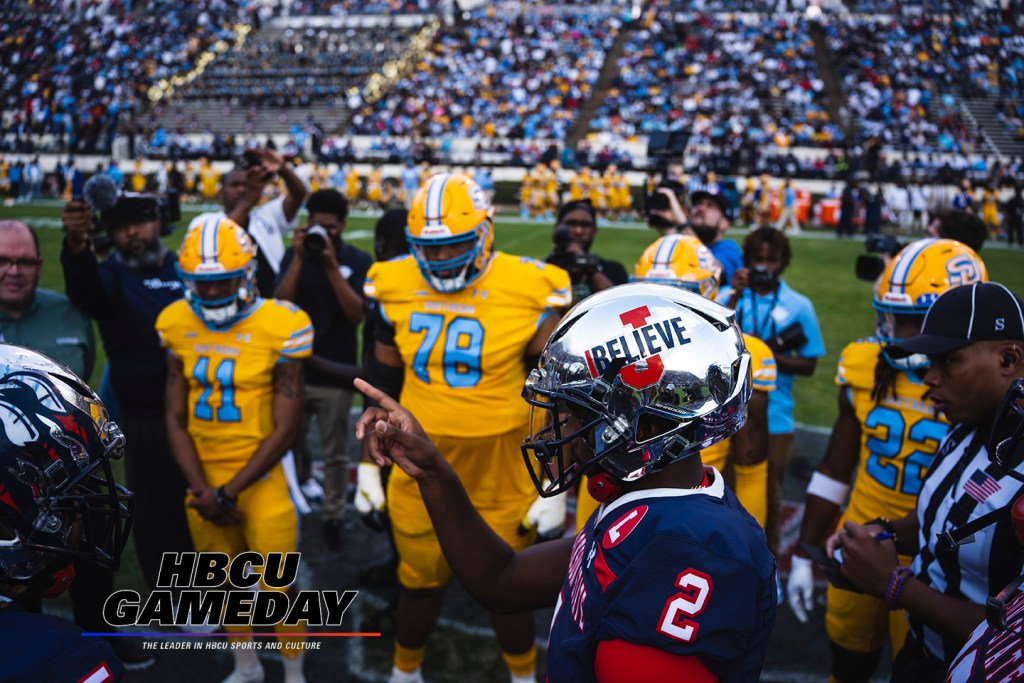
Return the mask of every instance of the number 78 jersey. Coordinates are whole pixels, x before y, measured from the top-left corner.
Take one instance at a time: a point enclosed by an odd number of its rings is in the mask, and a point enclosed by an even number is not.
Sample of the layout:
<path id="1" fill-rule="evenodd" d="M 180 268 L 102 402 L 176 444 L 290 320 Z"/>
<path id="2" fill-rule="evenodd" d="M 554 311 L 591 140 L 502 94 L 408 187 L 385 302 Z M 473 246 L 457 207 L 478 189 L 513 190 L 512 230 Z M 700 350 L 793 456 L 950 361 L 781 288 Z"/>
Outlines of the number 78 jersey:
<path id="1" fill-rule="evenodd" d="M 456 292 L 439 293 L 428 286 L 411 256 L 373 264 L 366 279 L 363 293 L 378 302 L 379 322 L 386 327 L 384 336 L 378 329 L 378 338 L 391 336 L 404 364 L 404 378 L 400 402 L 411 411 L 430 435 L 472 438 L 501 434 L 523 428 L 528 421 L 528 406 L 520 397 L 526 374 L 523 358 L 528 345 L 545 316 L 558 314 L 551 309 L 567 306 L 572 300 L 568 274 L 562 269 L 531 259 L 497 252 L 484 273 L 470 285 Z"/>
<path id="2" fill-rule="evenodd" d="M 292 304 L 271 299 L 258 299 L 245 317 L 223 330 L 210 329 L 195 314 L 183 298 L 167 306 L 159 315 L 156 326 L 162 345 L 182 363 L 184 376 L 188 384 L 188 431 L 203 462 L 246 462 L 260 443 L 270 435 L 274 427 L 272 413 L 274 368 L 279 361 L 307 358 L 312 352 L 313 330 L 308 314 Z"/>
<path id="3" fill-rule="evenodd" d="M 876 403 L 871 396 L 881 343 L 875 337 L 852 342 L 842 350 L 835 382 L 847 390 L 861 428 L 861 446 L 855 485 L 850 496 L 846 519 L 859 523 L 879 517 L 899 518 L 915 510 L 917 495 L 940 442 L 946 435 L 949 425 L 944 419 L 938 416 L 933 404 L 925 396 L 928 387 L 910 371 L 900 371 L 894 384 L 895 395 L 887 395 Z"/>

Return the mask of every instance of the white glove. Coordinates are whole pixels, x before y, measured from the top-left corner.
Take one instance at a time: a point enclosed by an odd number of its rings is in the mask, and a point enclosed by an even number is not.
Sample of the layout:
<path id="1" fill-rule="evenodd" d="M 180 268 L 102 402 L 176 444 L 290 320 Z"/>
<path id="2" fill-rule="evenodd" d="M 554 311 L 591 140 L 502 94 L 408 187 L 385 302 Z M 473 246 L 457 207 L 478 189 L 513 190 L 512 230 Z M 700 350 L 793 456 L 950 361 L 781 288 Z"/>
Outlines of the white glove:
<path id="1" fill-rule="evenodd" d="M 813 562 L 809 559 L 793 555 L 791 568 L 787 583 L 787 600 L 797 619 L 802 623 L 807 623 L 808 615 L 813 609 L 813 593 L 814 589 Z"/>
<path id="2" fill-rule="evenodd" d="M 359 462 L 357 469 L 357 489 L 354 501 L 355 508 L 362 516 L 364 522 L 375 529 L 382 529 L 383 513 L 386 503 L 385 493 L 381 484 L 380 467 L 374 463 L 366 462 Z"/>
<path id="3" fill-rule="evenodd" d="M 553 497 L 538 497 L 528 510 L 520 525 L 520 534 L 524 535 L 534 528 L 537 530 L 538 540 L 548 540 L 560 537 L 564 531 L 566 523 L 566 492 Z"/>

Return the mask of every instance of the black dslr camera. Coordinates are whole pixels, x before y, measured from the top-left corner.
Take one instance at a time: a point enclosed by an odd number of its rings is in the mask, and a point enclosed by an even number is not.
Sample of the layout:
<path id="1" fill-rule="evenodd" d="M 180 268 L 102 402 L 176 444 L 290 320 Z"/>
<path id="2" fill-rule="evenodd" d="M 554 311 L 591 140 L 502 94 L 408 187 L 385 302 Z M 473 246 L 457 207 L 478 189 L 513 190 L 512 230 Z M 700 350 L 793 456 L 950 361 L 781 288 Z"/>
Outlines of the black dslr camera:
<path id="1" fill-rule="evenodd" d="M 652 210 L 663 211 L 670 209 L 670 203 L 668 198 L 660 189 L 664 188 L 669 190 L 678 198 L 682 196 L 685 190 L 684 185 L 678 181 L 673 179 L 662 180 L 653 192 L 645 196 L 644 207 L 646 221 L 649 226 L 656 229 L 671 227 L 673 223 L 659 215 L 652 214 Z"/>
<path id="2" fill-rule="evenodd" d="M 800 322 L 794 322 L 793 324 L 778 332 L 771 338 L 763 340 L 776 355 L 787 353 L 792 350 L 803 346 L 807 341 L 807 339 Z"/>
<path id="3" fill-rule="evenodd" d="M 546 261 L 573 274 L 589 273 L 597 269 L 600 264 L 600 259 L 597 255 L 587 253 L 579 254 L 571 253 L 567 249 L 572 240 L 570 229 L 564 226 L 558 226 L 552 235 L 553 249 Z"/>
<path id="4" fill-rule="evenodd" d="M 885 271 L 885 263 L 882 258 L 873 254 L 887 254 L 894 257 L 905 245 L 901 244 L 894 236 L 886 234 L 872 234 L 865 239 L 865 248 L 868 253 L 858 256 L 855 266 L 855 274 L 858 279 L 873 282 Z"/>
<path id="5" fill-rule="evenodd" d="M 763 290 L 773 290 L 778 285 L 779 279 L 774 272 L 763 266 L 755 266 L 749 270 L 749 285 L 752 289 Z"/>
<path id="6" fill-rule="evenodd" d="M 97 225 L 108 232 L 121 227 L 142 222 L 159 221 L 162 236 L 168 235 L 172 232 L 174 224 L 181 220 L 180 197 L 177 190 L 170 190 L 164 195 L 123 192 L 109 176 L 98 174 L 87 180 L 83 189 L 83 197 Z M 97 249 L 104 250 L 110 247 L 109 235 L 95 235 L 92 240 Z"/>

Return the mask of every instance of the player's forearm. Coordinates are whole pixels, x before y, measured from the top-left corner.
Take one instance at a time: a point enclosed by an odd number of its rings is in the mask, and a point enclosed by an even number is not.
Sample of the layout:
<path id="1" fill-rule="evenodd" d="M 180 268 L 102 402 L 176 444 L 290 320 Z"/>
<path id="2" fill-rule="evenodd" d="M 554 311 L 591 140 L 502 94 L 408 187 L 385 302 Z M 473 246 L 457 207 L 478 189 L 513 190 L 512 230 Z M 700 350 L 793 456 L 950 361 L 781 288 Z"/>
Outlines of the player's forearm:
<path id="1" fill-rule="evenodd" d="M 308 194 L 308 189 L 292 168 L 289 163 L 284 163 L 279 170 L 278 174 L 285 184 L 286 194 L 282 204 L 282 210 L 286 218 L 289 222 L 293 220 L 298 211 L 301 207 L 304 200 Z"/>
<path id="2" fill-rule="evenodd" d="M 185 426 L 176 416 L 169 414 L 167 418 L 167 429 L 168 441 L 174 458 L 190 489 L 197 490 L 203 489 L 208 485 L 194 443 Z"/>
<path id="3" fill-rule="evenodd" d="M 235 498 L 243 491 L 267 473 L 273 466 L 277 464 L 293 444 L 298 431 L 298 423 L 293 428 L 287 427 L 277 428 L 265 439 L 261 442 L 247 462 L 223 487 L 228 496 Z"/>
<path id="4" fill-rule="evenodd" d="M 837 504 L 814 495 L 808 494 L 806 498 L 805 509 L 798 542 L 819 546 L 824 546 L 825 541 L 834 528 L 839 507 Z M 798 545 L 795 553 L 802 557 L 808 557 Z"/>

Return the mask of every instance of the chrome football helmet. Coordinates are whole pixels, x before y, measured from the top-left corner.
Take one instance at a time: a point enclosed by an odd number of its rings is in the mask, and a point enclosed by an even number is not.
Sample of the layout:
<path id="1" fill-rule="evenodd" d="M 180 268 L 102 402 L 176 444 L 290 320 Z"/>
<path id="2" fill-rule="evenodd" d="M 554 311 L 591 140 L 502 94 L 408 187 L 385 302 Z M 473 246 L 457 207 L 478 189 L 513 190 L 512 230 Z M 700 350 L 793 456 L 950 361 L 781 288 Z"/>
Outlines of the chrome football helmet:
<path id="1" fill-rule="evenodd" d="M 557 326 L 525 384 L 523 396 L 532 407 L 530 433 L 521 446 L 524 458 L 541 496 L 554 496 L 572 487 L 581 476 L 605 473 L 618 482 L 635 481 L 734 434 L 746 421 L 746 405 L 751 392 L 750 359 L 733 311 L 689 291 L 661 284 L 633 283 L 595 293 L 570 310 Z"/>
<path id="2" fill-rule="evenodd" d="M 61 574 L 74 560 L 87 560 L 105 568 L 116 569 L 131 526 L 132 494 L 115 482 L 110 460 L 123 457 L 125 438 L 95 393 L 66 367 L 38 352 L 20 347 L 0 343 L 0 559 L 0 582 L 38 580 L 42 589 L 53 594 L 59 593 L 58 581 L 70 581 L 71 572 L 62 579 Z"/>

